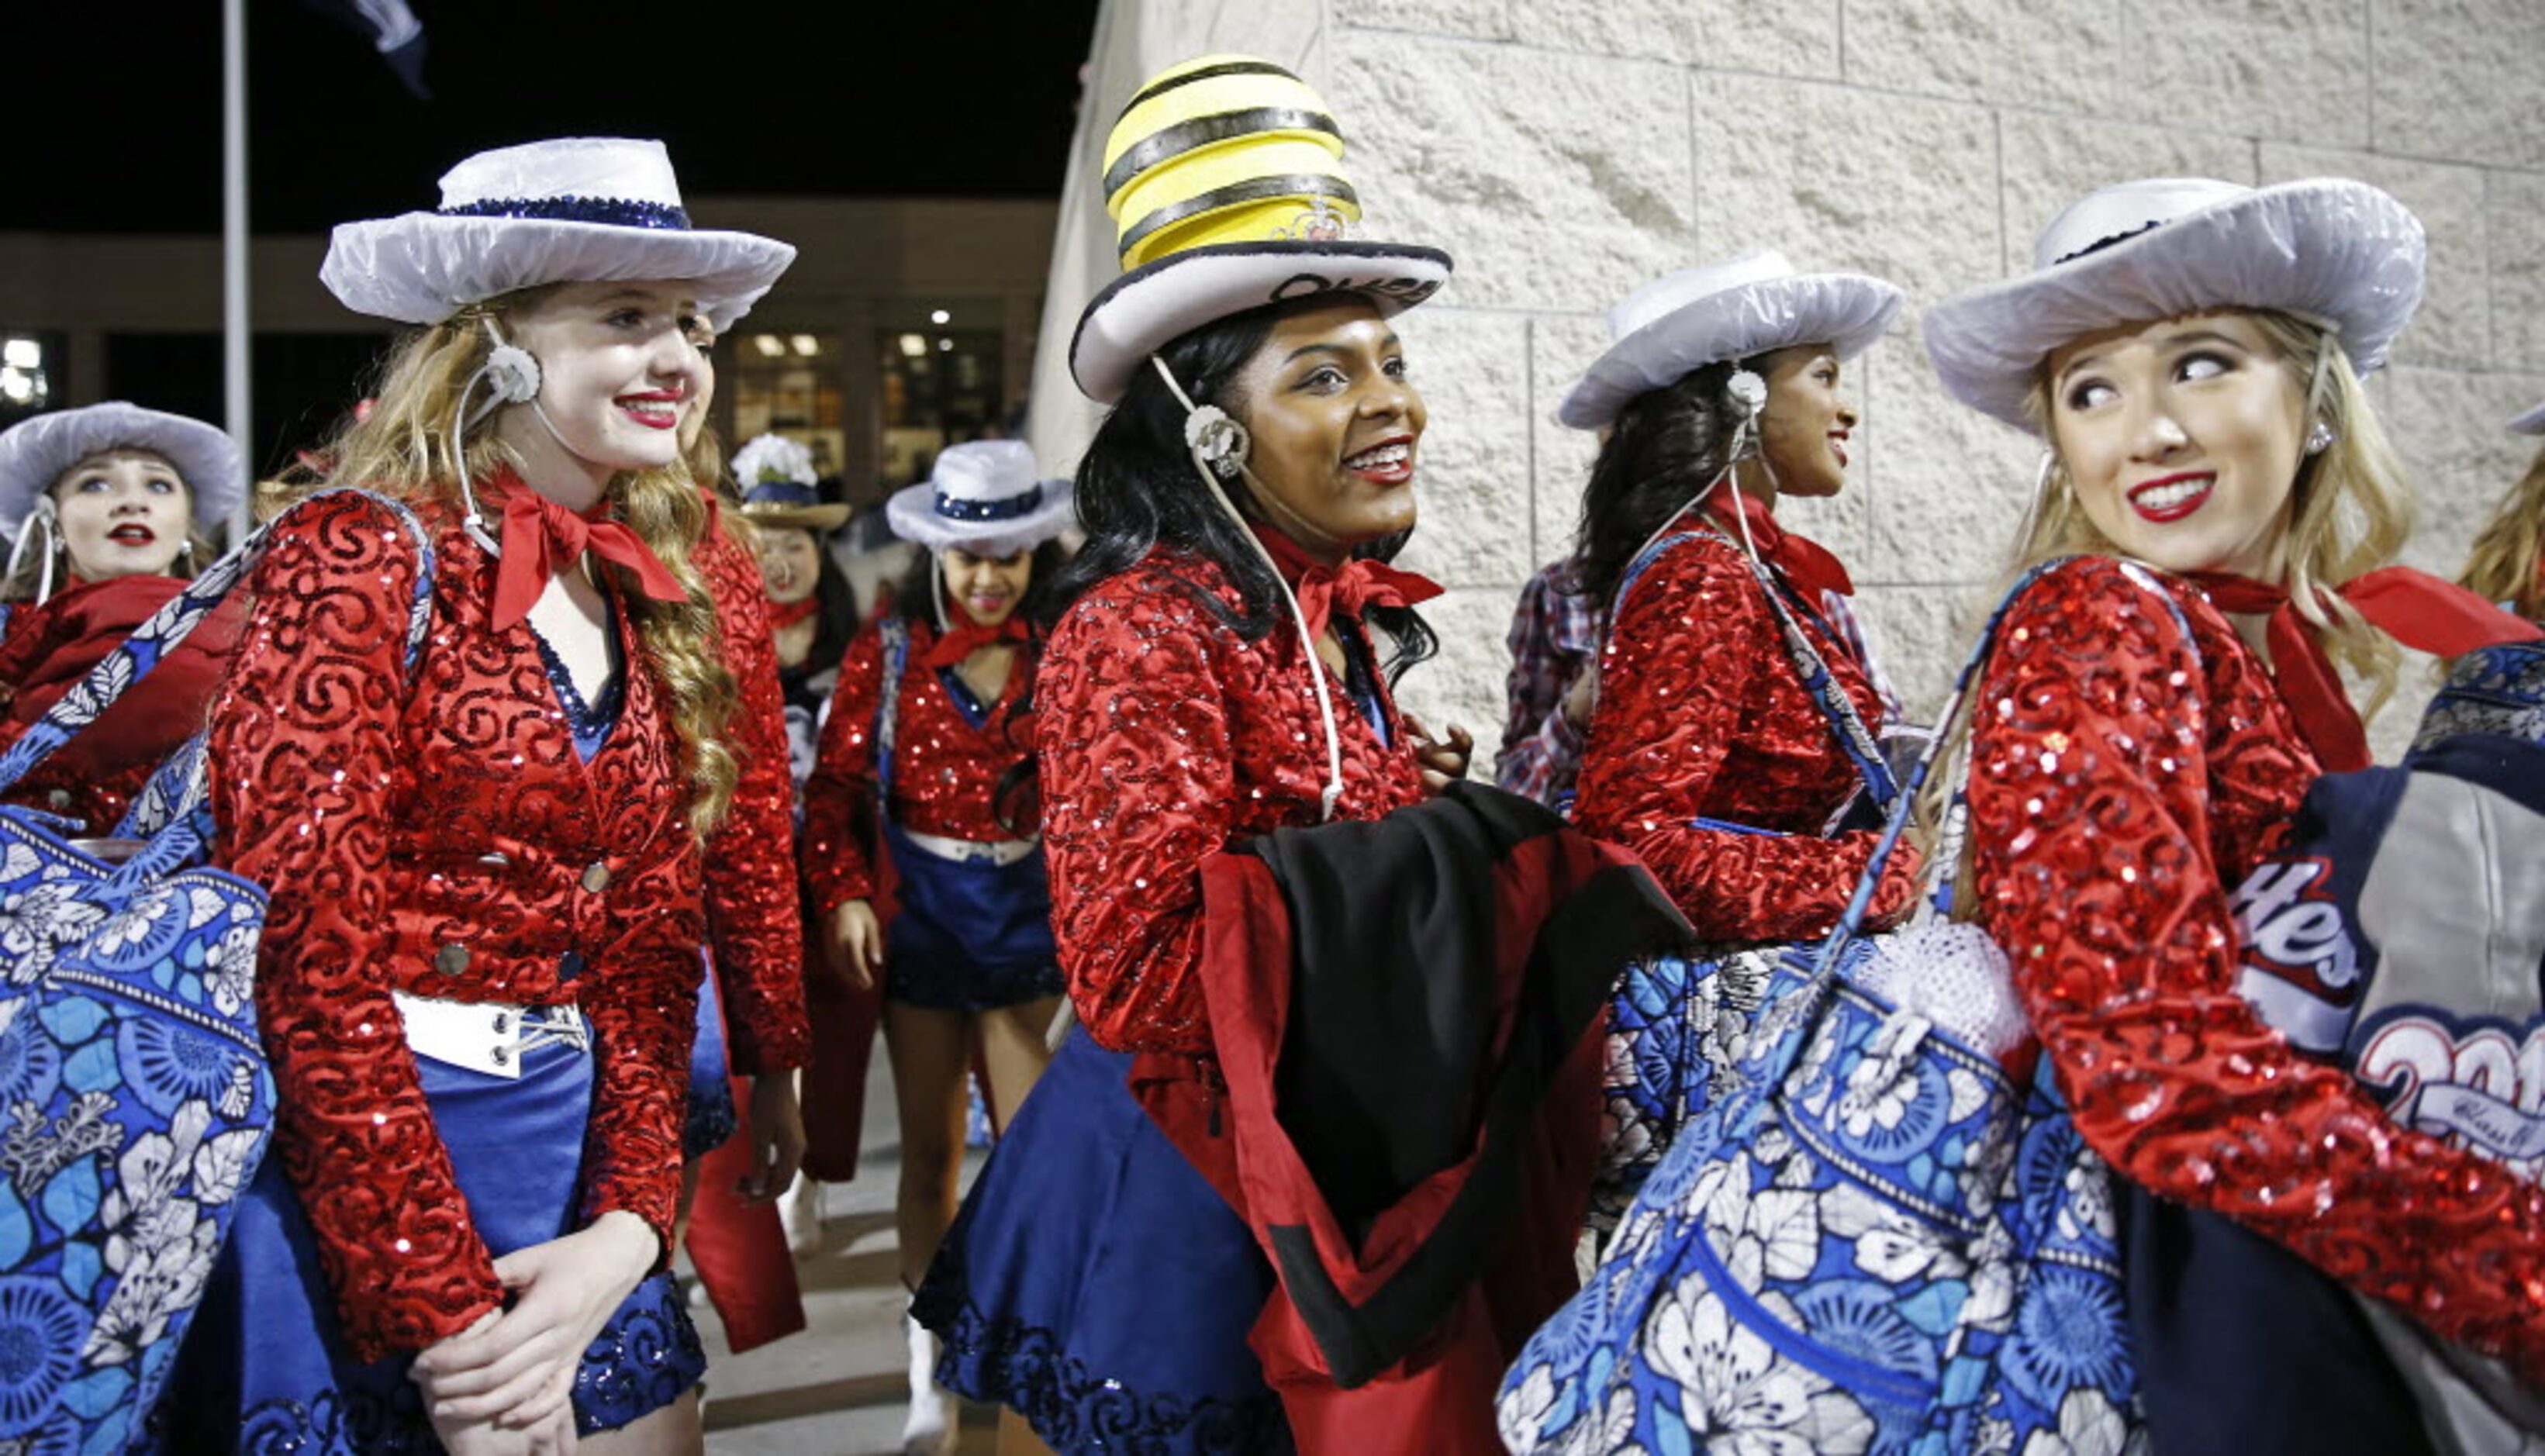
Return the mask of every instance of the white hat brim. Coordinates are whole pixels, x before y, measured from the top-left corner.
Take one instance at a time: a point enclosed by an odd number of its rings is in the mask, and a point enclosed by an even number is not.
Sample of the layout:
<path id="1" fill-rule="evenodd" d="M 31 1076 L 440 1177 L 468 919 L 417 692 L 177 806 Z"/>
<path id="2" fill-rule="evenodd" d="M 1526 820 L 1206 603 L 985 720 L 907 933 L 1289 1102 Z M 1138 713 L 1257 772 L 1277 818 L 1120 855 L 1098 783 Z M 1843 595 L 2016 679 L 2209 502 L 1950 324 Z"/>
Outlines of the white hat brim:
<path id="1" fill-rule="evenodd" d="M 39 498 L 74 463 L 100 451 L 121 448 L 148 450 L 165 457 L 190 488 L 195 524 L 204 528 L 223 523 L 245 494 L 246 468 L 242 454 L 228 434 L 202 421 L 118 401 L 41 414 L 0 434 L 0 529 L 15 536 Z"/>
<path id="2" fill-rule="evenodd" d="M 2509 421 L 2506 428 L 2513 433 L 2532 435 L 2545 435 L 2545 401 L 2515 417 Z"/>
<path id="3" fill-rule="evenodd" d="M 1865 275 L 1810 273 L 1744 283 L 1699 297 L 1651 321 L 1611 344 L 1568 393 L 1556 412 L 1559 422 L 1574 429 L 1595 429 L 1613 421 L 1634 397 L 1672 383 L 1704 366 L 1798 345 L 1830 344 L 1842 360 L 1853 358 L 1877 340 L 1902 309 L 1906 297 L 1897 286 Z"/>
<path id="4" fill-rule="evenodd" d="M 1066 479 L 1041 480 L 1043 499 L 1034 509 L 1019 517 L 993 521 L 959 521 L 940 515 L 935 509 L 935 485 L 927 480 L 893 493 L 884 506 L 887 522 L 896 536 L 934 551 L 951 546 L 982 555 L 997 556 L 1033 547 L 1060 534 L 1075 523 L 1073 483 Z"/>
<path id="5" fill-rule="evenodd" d="M 1211 322 L 1262 306 L 1332 292 L 1356 292 L 1388 317 L 1426 300 L 1447 282 L 1453 267 L 1447 254 L 1432 248 L 1378 243 L 1271 241 L 1205 245 L 1184 250 L 1125 274 L 1099 293 L 1082 314 L 1070 348 L 1070 369 L 1081 391 L 1102 404 L 1117 400 L 1143 360 L 1179 337 Z"/>
<path id="6" fill-rule="evenodd" d="M 1929 308 L 1924 325 L 1927 349 L 1947 390 L 1968 405 L 2029 432 L 2024 407 L 2041 362 L 2068 342 L 2112 328 L 2218 309 L 2273 309 L 2328 325 L 2357 372 L 2375 370 L 2418 307 L 2423 285 L 2426 243 L 2421 222 L 2407 207 L 2379 189 L 2347 179 L 2313 179 L 2248 192 L 2018 278 L 1974 288 Z"/>
<path id="7" fill-rule="evenodd" d="M 346 306 L 360 313 L 416 324 L 439 323 L 463 307 L 519 289 L 555 283 L 682 281 L 696 284 L 698 305 L 719 334 L 732 327 L 776 282 L 797 255 L 793 246 L 754 234 L 711 229 L 662 229 L 552 219 L 415 213 L 336 226 L 319 278 Z"/>

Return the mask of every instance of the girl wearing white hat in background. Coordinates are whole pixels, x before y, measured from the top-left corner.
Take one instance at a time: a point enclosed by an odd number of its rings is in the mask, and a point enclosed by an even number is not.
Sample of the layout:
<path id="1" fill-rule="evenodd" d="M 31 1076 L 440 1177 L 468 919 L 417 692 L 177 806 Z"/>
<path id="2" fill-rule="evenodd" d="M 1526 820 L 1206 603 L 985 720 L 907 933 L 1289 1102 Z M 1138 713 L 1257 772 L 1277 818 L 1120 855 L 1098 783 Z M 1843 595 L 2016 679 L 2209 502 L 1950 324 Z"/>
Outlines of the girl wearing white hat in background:
<path id="1" fill-rule="evenodd" d="M 1073 523 L 1070 483 L 1040 478 L 1031 449 L 1020 441 L 952 445 L 939 455 L 932 478 L 896 493 L 885 506 L 896 534 L 924 548 L 886 616 L 853 643 L 843 661 L 807 794 L 801 859 L 821 945 L 837 972 L 863 986 L 879 980 L 901 1130 L 896 1221 L 902 1280 L 916 1289 L 954 1215 L 962 1158 L 966 1079 L 976 1039 L 999 1114 L 1012 1117 L 1050 1060 L 1045 1040 L 1061 992 L 1041 845 L 1030 701 L 1038 641 L 1033 631 L 1035 588 L 1048 588 L 1062 560 L 1056 537 Z M 910 1450 L 941 1449 L 954 1437 L 953 1399 L 936 1388 L 937 1340 L 915 1322 L 906 1321 L 912 1396 L 903 1441 Z M 883 926 L 874 910 L 888 862 L 896 911 Z M 878 845 L 871 849 L 858 828 L 871 816 Z"/>
<path id="2" fill-rule="evenodd" d="M 205 533 L 218 529 L 246 488 L 244 462 L 227 435 L 200 421 L 118 402 L 38 415 L 0 434 L 0 527 L 16 539 L 2 599 L 6 633 L 0 635 L 1 749 L 10 745 L 209 559 Z M 239 611 L 225 607 L 183 642 L 172 658 L 78 737 L 10 788 L 7 801 L 84 821 L 91 836 L 109 835 L 151 773 L 201 726 L 203 711 L 238 634 Z"/>
<path id="3" fill-rule="evenodd" d="M 236 664 L 210 713 L 217 862 L 272 891 L 254 995 L 281 1092 L 274 1149 L 224 1251 L 164 1414 L 180 1450 L 289 1444 L 325 1450 L 537 1449 L 697 1450 L 698 1341 L 663 1270 L 680 1177 L 680 1133 L 706 918 L 704 849 L 722 820 L 784 852 L 782 750 L 758 751 L 731 720 L 749 646 L 724 635 L 708 581 L 755 577 L 680 461 L 679 428 L 698 393 L 694 317 L 728 326 L 778 279 L 794 250 L 762 237 L 691 229 L 660 143 L 578 139 L 483 152 L 445 176 L 441 210 L 340 227 L 321 276 L 351 308 L 423 326 L 397 346 L 370 412 L 330 445 L 331 484 L 362 489 L 303 508 L 277 528 Z M 780 999 L 798 976 L 796 926 L 780 890 L 771 926 L 716 930 L 720 958 Z M 415 662 L 405 660 L 410 602 L 430 564 L 431 630 Z M 423 554 L 390 502 L 419 517 L 433 549 Z M 753 941 L 768 966 L 721 954 Z"/>
<path id="4" fill-rule="evenodd" d="M 2487 599 L 2503 603 L 2531 620 L 2545 621 L 2545 447 L 2541 447 L 2526 472 L 2506 496 L 2475 541 L 2461 583 Z M 2545 403 L 2541 403 L 2508 422 L 2509 431 L 2526 436 L 2545 436 Z"/>
<path id="5" fill-rule="evenodd" d="M 1611 342 L 1557 411 L 1567 426 L 1605 432 L 1587 486 L 1575 555 L 1577 584 L 1608 619 L 1573 815 L 1585 832 L 1634 849 L 1708 942 L 1783 941 L 1826 933 L 1863 870 L 1892 788 L 1878 737 L 1895 710 L 1846 609 L 1853 586 L 1835 556 L 1775 520 L 1781 497 L 1832 498 L 1843 490 L 1856 412 L 1842 383 L 1844 365 L 1875 341 L 1903 306 L 1898 288 L 1860 274 L 1798 274 L 1779 253 L 1763 251 L 1667 276 L 1635 290 L 1610 313 Z M 1610 1223 L 1683 1121 L 1705 1105 L 1706 1059 L 1682 1028 L 1710 1023 L 1723 990 L 1711 977 L 1689 985 L 1684 962 L 1666 960 L 1630 973 L 1611 1015 L 1610 1159 L 1596 1216 Z M 1894 863 L 1876 913 L 1895 916 L 1909 901 L 1915 863 Z M 1850 807 L 1869 799 L 1875 817 L 1840 829 Z"/>

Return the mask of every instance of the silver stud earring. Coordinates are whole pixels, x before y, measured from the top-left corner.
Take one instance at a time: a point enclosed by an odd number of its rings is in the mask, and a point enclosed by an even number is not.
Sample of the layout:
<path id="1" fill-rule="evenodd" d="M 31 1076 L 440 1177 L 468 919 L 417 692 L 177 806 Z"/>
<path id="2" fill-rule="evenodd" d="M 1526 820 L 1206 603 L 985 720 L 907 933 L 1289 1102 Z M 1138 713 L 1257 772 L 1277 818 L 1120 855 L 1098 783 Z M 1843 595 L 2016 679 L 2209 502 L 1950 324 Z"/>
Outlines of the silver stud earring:
<path id="1" fill-rule="evenodd" d="M 2338 439 L 2336 432 L 2324 420 L 2317 420 L 2312 425 L 2305 440 L 2304 452 L 2310 456 L 2323 454 Z"/>

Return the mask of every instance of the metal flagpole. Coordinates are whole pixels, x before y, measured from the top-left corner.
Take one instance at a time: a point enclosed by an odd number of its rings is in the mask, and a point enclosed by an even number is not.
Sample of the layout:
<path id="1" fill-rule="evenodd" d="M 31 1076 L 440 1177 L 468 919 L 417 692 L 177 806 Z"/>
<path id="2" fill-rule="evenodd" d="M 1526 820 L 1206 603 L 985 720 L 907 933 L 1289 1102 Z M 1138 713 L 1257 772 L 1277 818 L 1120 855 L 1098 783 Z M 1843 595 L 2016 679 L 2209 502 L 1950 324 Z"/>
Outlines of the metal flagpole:
<path id="1" fill-rule="evenodd" d="M 257 465 L 251 407 L 251 329 L 250 324 L 245 25 L 243 0 L 223 0 L 223 271 L 225 426 L 247 461 L 252 481 Z M 243 493 L 230 521 L 230 540 L 236 542 L 248 529 L 251 492 Z"/>

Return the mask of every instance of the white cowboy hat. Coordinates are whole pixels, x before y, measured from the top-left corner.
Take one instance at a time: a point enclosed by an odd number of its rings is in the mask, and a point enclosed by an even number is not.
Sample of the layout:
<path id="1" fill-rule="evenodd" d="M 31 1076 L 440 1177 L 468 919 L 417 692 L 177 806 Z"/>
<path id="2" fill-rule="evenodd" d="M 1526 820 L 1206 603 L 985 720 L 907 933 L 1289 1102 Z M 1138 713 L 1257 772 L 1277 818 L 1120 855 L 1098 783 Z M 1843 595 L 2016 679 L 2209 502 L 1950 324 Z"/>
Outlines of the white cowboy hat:
<path id="1" fill-rule="evenodd" d="M 1031 547 L 1058 535 L 1074 522 L 1072 487 L 1067 479 L 1040 479 L 1034 454 L 1026 444 L 1012 439 L 950 445 L 938 455 L 931 478 L 895 493 L 886 503 L 886 518 L 896 535 L 934 551 L 952 546 L 983 556 L 1000 556 Z"/>
<path id="2" fill-rule="evenodd" d="M 849 519 L 852 509 L 848 504 L 823 502 L 818 489 L 818 478 L 809 448 L 801 443 L 773 433 L 765 433 L 744 444 L 732 456 L 728 466 L 740 490 L 742 513 L 756 524 L 781 528 L 804 528 L 818 533 L 836 528 Z"/>
<path id="3" fill-rule="evenodd" d="M 1278 64 L 1247 56 L 1211 54 L 1171 68 L 1151 80 L 1125 107 L 1108 137 L 1104 184 L 1125 273 L 1087 304 L 1069 347 L 1070 371 L 1083 392 L 1101 403 L 1114 402 L 1147 357 L 1194 328 L 1259 306 L 1321 294 L 1358 293 L 1387 316 L 1426 300 L 1448 280 L 1452 262 L 1438 249 L 1347 239 L 1345 233 L 1359 217 L 1358 198 L 1342 172 L 1343 136 L 1315 90 Z"/>
<path id="4" fill-rule="evenodd" d="M 417 324 L 439 322 L 467 305 L 529 286 L 559 282 L 683 281 L 697 284 L 698 306 L 718 334 L 729 328 L 769 289 L 796 256 L 793 246 L 749 233 L 691 228 L 667 152 L 659 140 L 568 137 L 476 153 L 442 176 L 440 209 L 336 226 L 320 278 L 342 302 L 357 312 Z"/>
<path id="5" fill-rule="evenodd" d="M 2540 403 L 2510 420 L 2505 428 L 2514 433 L 2533 435 L 2545 435 L 2545 401 Z"/>
<path id="6" fill-rule="evenodd" d="M 1948 391 L 1968 405 L 2029 432 L 2024 406 L 2043 359 L 2068 342 L 2105 329 L 2223 308 L 2278 310 L 2327 327 L 2359 373 L 2378 368 L 2422 297 L 2426 248 L 2422 222 L 2394 197 L 2365 183 L 2329 177 L 2257 189 L 2206 179 L 2147 179 L 2101 189 L 2064 210 L 2036 241 L 2033 273 L 1965 291 L 1929 309 L 1923 326 L 1929 355 Z"/>
<path id="7" fill-rule="evenodd" d="M 15 536 L 36 504 L 65 470 L 89 455 L 117 448 L 147 450 L 165 458 L 190 489 L 195 521 L 206 528 L 224 521 L 243 496 L 247 482 L 243 456 L 227 433 L 197 420 L 120 401 L 39 414 L 0 434 L 0 529 Z"/>
<path id="8" fill-rule="evenodd" d="M 1906 300 L 1899 287 L 1859 274 L 1799 274 L 1779 252 L 1760 249 L 1723 262 L 1675 272 L 1639 287 L 1609 310 L 1610 345 L 1569 392 L 1557 410 L 1558 421 L 1574 429 L 1595 429 L 1612 422 L 1631 400 L 1707 365 L 1797 345 L 1829 344 L 1844 361 L 1872 345 L 1895 318 Z"/>

